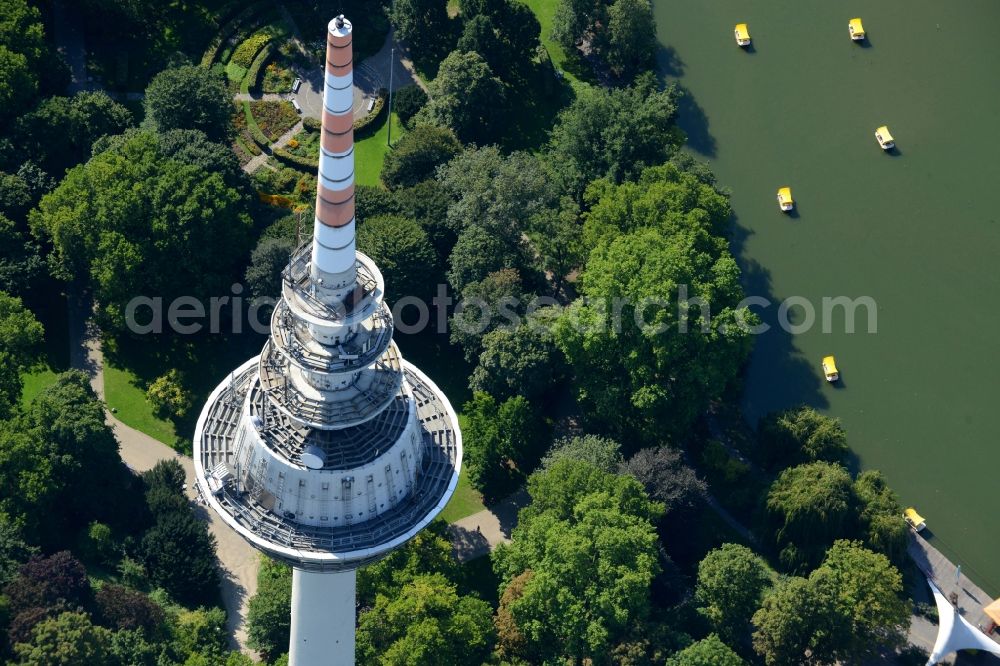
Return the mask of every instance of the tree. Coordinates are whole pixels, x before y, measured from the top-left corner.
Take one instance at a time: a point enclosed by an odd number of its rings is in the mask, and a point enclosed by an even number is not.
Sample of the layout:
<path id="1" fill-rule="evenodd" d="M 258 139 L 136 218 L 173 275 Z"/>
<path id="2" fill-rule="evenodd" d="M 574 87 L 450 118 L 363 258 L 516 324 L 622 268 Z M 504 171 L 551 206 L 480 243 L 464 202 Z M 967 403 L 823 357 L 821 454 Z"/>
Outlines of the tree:
<path id="1" fill-rule="evenodd" d="M 462 147 L 451 130 L 434 126 L 422 125 L 416 127 L 401 138 L 386 156 L 381 171 L 381 179 L 389 189 L 393 190 L 414 185 L 432 177 L 437 167 L 446 162 L 459 153 Z"/>
<path id="2" fill-rule="evenodd" d="M 859 534 L 870 549 L 883 554 L 896 565 L 901 567 L 906 565 L 908 559 L 907 550 L 909 529 L 903 517 L 903 510 L 896 496 L 881 473 L 874 470 L 867 470 L 858 476 L 854 483 L 854 492 L 860 507 L 860 527 Z"/>
<path id="3" fill-rule="evenodd" d="M 501 112 L 505 105 L 505 88 L 503 83 L 493 72 L 482 56 L 474 52 L 453 51 L 442 61 L 437 75 L 429 85 L 430 100 L 415 117 L 415 123 L 436 125 L 451 129 L 460 141 L 464 143 L 488 141 L 498 136 Z"/>
<path id="4" fill-rule="evenodd" d="M 288 648 L 290 637 L 290 615 L 292 571 L 287 565 L 262 555 L 257 575 L 258 590 L 250 600 L 247 618 L 247 627 L 248 643 L 252 648 L 264 654 L 269 662 Z"/>
<path id="5" fill-rule="evenodd" d="M 516 396 L 499 404 L 491 395 L 476 392 L 463 408 L 468 422 L 463 432 L 466 462 L 468 466 L 470 483 L 488 499 L 498 499 L 511 490 L 511 485 L 515 478 L 513 468 L 525 464 L 537 449 L 541 437 L 539 419 L 525 397 Z"/>
<path id="6" fill-rule="evenodd" d="M 516 1 L 503 0 L 496 2 L 484 2 L 475 7 L 463 8 L 462 14 L 465 19 L 462 33 L 456 45 L 458 51 L 475 52 L 482 56 L 492 71 L 509 84 L 521 86 L 526 83 L 539 46 L 540 25 L 532 10 L 527 5 Z"/>
<path id="7" fill-rule="evenodd" d="M 564 197 L 557 208 L 547 208 L 530 220 L 529 236 L 535 249 L 541 257 L 545 269 L 551 273 L 557 293 L 562 287 L 568 274 L 582 265 L 586 257 L 586 248 L 583 242 L 583 227 L 579 220 L 580 212 L 579 207 L 570 197 Z"/>
<path id="8" fill-rule="evenodd" d="M 357 582 L 357 596 L 360 607 L 372 607 L 378 595 L 395 598 L 403 587 L 421 575 L 440 574 L 453 584 L 459 581 L 462 573 L 461 566 L 453 555 L 446 524 L 443 520 L 436 520 L 401 548 L 394 550 L 386 557 L 359 570 Z"/>
<path id="9" fill-rule="evenodd" d="M 92 592 L 85 567 L 68 551 L 61 551 L 49 556 L 34 556 L 21 567 L 17 577 L 5 588 L 4 593 L 10 601 L 10 611 L 13 616 L 35 608 L 47 609 L 66 607 L 86 606 L 90 603 Z"/>
<path id="10" fill-rule="evenodd" d="M 181 153 L 166 157 L 156 134 L 136 131 L 88 162 L 72 169 L 57 189 L 45 196 L 29 218 L 34 233 L 53 242 L 51 261 L 57 276 L 68 279 L 74 276 L 88 280 L 101 307 L 103 323 L 116 332 L 147 324 L 145 307 L 136 311 L 136 320 L 126 320 L 126 307 L 136 296 L 161 297 L 166 304 L 181 296 L 200 298 L 204 301 L 229 289 L 232 279 L 249 251 L 251 221 L 244 192 L 226 184 L 224 175 L 184 162 Z"/>
<path id="11" fill-rule="evenodd" d="M 883 648 L 893 648 L 902 644 L 910 613 L 904 600 L 901 574 L 884 556 L 867 550 L 858 542 L 837 541 L 829 551 L 822 565 L 806 579 L 793 577 L 777 585 L 752 620 L 757 629 L 753 637 L 755 650 L 768 664 L 805 663 L 811 664 L 862 663 Z"/>
<path id="12" fill-rule="evenodd" d="M 186 475 L 183 466 L 174 458 L 157 461 L 154 467 L 142 473 L 142 479 L 147 488 L 152 489 L 158 487 L 162 487 L 176 495 L 183 497 L 182 493 Z"/>
<path id="13" fill-rule="evenodd" d="M 653 62 L 657 46 L 655 22 L 649 0 L 615 0 L 608 9 L 607 40 L 605 51 L 605 58 L 612 71 L 622 78 L 630 79 L 637 73 L 648 69 Z"/>
<path id="14" fill-rule="evenodd" d="M 519 394 L 531 400 L 550 390 L 559 382 L 562 372 L 560 355 L 549 333 L 529 324 L 523 324 L 516 328 L 506 327 L 494 330 L 483 336 L 481 341 L 482 349 L 476 366 L 470 378 L 469 386 L 471 390 L 490 394 L 501 401 Z"/>
<path id="15" fill-rule="evenodd" d="M 444 268 L 457 240 L 457 230 L 450 225 L 447 219 L 447 212 L 452 199 L 442 185 L 437 180 L 426 180 L 412 187 L 397 190 L 390 195 L 393 205 L 399 209 L 395 212 L 418 222 L 425 231 L 438 257 L 438 265 Z"/>
<path id="16" fill-rule="evenodd" d="M 641 77 L 629 88 L 615 88 L 589 87 L 581 91 L 570 105 L 561 111 L 552 130 L 549 151 L 552 159 L 563 166 L 568 189 L 579 201 L 587 184 L 605 176 L 617 183 L 636 177 L 644 168 L 664 163 L 683 143 L 682 135 L 675 125 L 678 92 L 672 87 L 659 91 L 653 77 Z"/>
<path id="17" fill-rule="evenodd" d="M 510 545 L 501 545 L 493 554 L 494 568 L 501 577 L 501 591 L 518 576 L 529 570 L 533 575 L 523 583 L 521 595 L 508 603 L 505 610 L 518 633 L 505 629 L 505 636 L 523 636 L 523 648 L 516 650 L 522 658 L 535 662 L 605 660 L 614 644 L 649 614 L 650 586 L 661 569 L 657 537 L 650 521 L 661 514 L 662 506 L 649 501 L 638 482 L 631 478 L 608 474 L 584 462 L 565 459 L 529 478 L 528 487 L 533 503 L 522 511 Z M 505 645 L 505 649 L 515 651 L 515 646 Z"/>
<path id="18" fill-rule="evenodd" d="M 392 6 L 389 16 L 391 23 L 395 29 L 397 38 L 407 43 L 411 50 L 421 60 L 427 63 L 437 63 L 450 51 L 454 42 L 454 35 L 444 0 L 397 0 Z"/>
<path id="19" fill-rule="evenodd" d="M 216 565 L 215 538 L 208 532 L 207 525 L 190 513 L 172 512 L 158 517 L 155 525 L 146 532 L 141 541 L 141 549 L 143 562 L 154 584 L 161 586 L 179 601 L 189 604 L 210 603 L 218 599 L 219 574 Z"/>
<path id="20" fill-rule="evenodd" d="M 154 77 L 146 88 L 144 100 L 145 115 L 155 129 L 162 132 L 174 129 L 200 129 L 210 140 L 225 140 L 231 132 L 232 101 L 222 77 L 213 70 L 191 65 L 182 66 L 165 69 Z"/>
<path id="21" fill-rule="evenodd" d="M 281 292 L 282 271 L 288 266 L 295 244 L 294 240 L 284 238 L 262 237 L 251 254 L 251 260 L 245 274 L 245 279 L 250 293 L 256 298 L 276 298 Z"/>
<path id="22" fill-rule="evenodd" d="M 37 276 L 41 274 L 44 266 L 38 247 L 19 227 L 15 222 L 0 213 L 0 291 L 16 296 L 27 292 Z"/>
<path id="23" fill-rule="evenodd" d="M 746 662 L 730 648 L 715 634 L 710 634 L 707 638 L 700 640 L 677 653 L 667 660 L 666 666 L 745 666 Z"/>
<path id="24" fill-rule="evenodd" d="M 0 588 L 6 587 L 8 583 L 16 577 L 21 567 L 32 555 L 36 554 L 36 549 L 25 541 L 20 529 L 6 514 L 0 512 Z"/>
<path id="25" fill-rule="evenodd" d="M 836 539 L 849 534 L 855 504 L 852 492 L 852 481 L 848 471 L 839 465 L 823 462 L 815 462 L 784 470 L 770 487 L 766 500 L 766 507 L 782 562 L 789 569 L 800 571 L 809 566 L 818 564 L 827 548 Z"/>
<path id="26" fill-rule="evenodd" d="M 115 666 L 117 662 L 110 653 L 111 632 L 101 627 L 94 626 L 87 614 L 74 612 L 65 612 L 54 618 L 44 620 L 35 627 L 31 643 L 21 643 L 15 646 L 15 650 L 23 666 L 76 666 L 80 664 L 91 666 Z"/>
<path id="27" fill-rule="evenodd" d="M 450 324 L 450 341 L 463 347 L 466 359 L 470 361 L 477 359 L 482 350 L 483 337 L 492 331 L 506 327 L 516 327 L 520 324 L 525 296 L 519 273 L 516 269 L 502 269 L 488 274 L 480 281 L 470 282 L 461 293 L 461 299 L 453 314 Z M 464 265 L 466 256 L 463 249 L 459 254 L 456 265 Z"/>
<path id="28" fill-rule="evenodd" d="M 221 607 L 216 606 L 209 608 L 202 608 L 180 612 L 175 623 L 173 650 L 182 656 L 195 655 L 206 660 L 197 662 L 195 666 L 209 666 L 226 662 L 227 648 L 226 613 Z"/>
<path id="29" fill-rule="evenodd" d="M 100 617 L 104 625 L 116 630 L 132 631 L 137 629 L 142 631 L 149 638 L 161 626 L 165 619 L 164 611 L 159 605 L 141 592 L 107 582 L 97 591 L 95 598 Z"/>
<path id="30" fill-rule="evenodd" d="M 70 97 L 51 97 L 42 101 L 36 108 L 18 118 L 15 130 L 19 143 L 50 174 L 61 175 L 68 168 L 86 160 L 91 156 L 94 143 L 105 136 L 121 134 L 134 124 L 132 113 L 124 106 L 114 101 L 104 91 L 81 91 Z M 60 140 L 52 140 L 57 135 Z"/>
<path id="31" fill-rule="evenodd" d="M 895 648 L 903 645 L 911 614 L 909 605 L 903 598 L 902 575 L 885 556 L 868 550 L 859 542 L 839 540 L 830 548 L 822 565 L 809 576 L 810 583 L 826 601 L 833 614 L 832 622 L 818 632 L 822 639 L 817 643 L 816 655 L 830 662 L 861 663 L 876 655 L 881 647 Z"/>
<path id="32" fill-rule="evenodd" d="M 409 85 L 398 90 L 395 94 L 393 100 L 393 109 L 402 124 L 409 129 L 413 128 L 411 120 L 427 102 L 429 98 L 424 90 L 419 85 Z"/>
<path id="33" fill-rule="evenodd" d="M 574 370 L 580 386 L 578 396 L 594 419 L 622 436 L 651 440 L 684 432 L 710 401 L 717 398 L 736 374 L 750 351 L 751 339 L 748 326 L 756 319 L 741 303 L 743 296 L 739 269 L 723 238 L 714 234 L 705 213 L 683 211 L 684 204 L 673 202 L 669 208 L 637 208 L 630 222 L 638 228 L 628 233 L 609 231 L 592 250 L 580 282 L 585 301 L 578 301 L 565 310 L 554 328 L 555 340 Z M 655 182 L 672 178 L 673 167 L 654 168 L 643 176 L 642 185 L 649 184 L 650 202 L 657 199 Z M 627 206 L 632 187 L 612 187 L 603 196 Z"/>
<path id="34" fill-rule="evenodd" d="M 460 233 L 449 260 L 448 280 L 457 292 L 463 293 L 475 283 L 484 281 L 488 275 L 497 273 L 506 269 L 516 271 L 520 276 L 525 268 L 531 273 L 532 263 L 522 236 L 515 237 L 510 231 L 502 234 L 494 233 L 498 230 L 479 225 L 471 225 Z"/>
<path id="35" fill-rule="evenodd" d="M 26 57 L 22 54 L 13 52 L 0 43 L 0 107 L 2 116 L 9 118 L 14 110 L 24 108 L 27 104 L 37 93 L 37 78 L 30 68 Z"/>
<path id="36" fill-rule="evenodd" d="M 185 388 L 183 375 L 176 368 L 172 368 L 166 373 L 156 378 L 148 387 L 146 393 L 146 399 L 152 406 L 155 413 L 162 418 L 183 418 L 192 406 L 192 398 L 190 394 Z"/>
<path id="37" fill-rule="evenodd" d="M 118 455 L 118 444 L 105 419 L 103 406 L 92 390 L 88 376 L 78 370 L 60 374 L 53 384 L 40 393 L 24 411 L 11 421 L 0 422 L 0 487 L 18 489 L 11 493 L 0 496 L 0 509 L 21 525 L 28 540 L 53 550 L 74 543 L 79 530 L 95 519 L 113 525 L 125 525 L 135 518 L 134 502 L 130 492 L 130 478 Z"/>
<path id="38" fill-rule="evenodd" d="M 548 452 L 542 460 L 539 468 L 545 470 L 550 468 L 557 462 L 565 459 L 583 461 L 606 473 L 616 473 L 623 462 L 620 444 L 611 439 L 595 435 L 588 434 L 574 437 L 563 437 L 554 441 Z"/>
<path id="39" fill-rule="evenodd" d="M 771 570 L 763 559 L 745 546 L 729 543 L 709 552 L 699 563 L 695 598 L 699 604 L 698 610 L 709 622 L 714 630 L 732 644 L 744 642 L 752 615 L 760 605 L 765 592 L 772 583 Z"/>
<path id="40" fill-rule="evenodd" d="M 391 304 L 405 297 L 415 297 L 427 302 L 434 293 L 437 257 L 425 231 L 414 220 L 399 216 L 373 217 L 357 225 L 357 247 L 375 261 L 386 276 L 386 300 Z"/>
<path id="41" fill-rule="evenodd" d="M 595 0 L 558 0 L 552 24 L 551 35 L 566 51 L 571 52 L 575 48 L 577 42 L 592 25 L 592 16 L 595 11 Z"/>
<path id="42" fill-rule="evenodd" d="M 374 608 L 359 615 L 357 634 L 358 663 L 409 666 L 447 664 L 477 666 L 487 659 L 495 639 L 491 608 L 487 603 L 475 597 L 458 595 L 454 586 L 439 574 L 419 575 L 404 586 L 395 598 L 377 595 Z"/>
<path id="43" fill-rule="evenodd" d="M 680 450 L 666 446 L 641 449 L 620 467 L 621 473 L 628 474 L 637 479 L 644 486 L 651 497 L 663 503 L 667 513 L 692 509 L 697 503 L 704 499 L 707 493 L 707 484 L 697 476 L 694 470 L 685 464 Z"/>
<path id="44" fill-rule="evenodd" d="M 20 298 L 0 292 L 0 360 L 4 361 L 0 369 L 0 416 L 9 417 L 20 400 L 22 387 L 21 373 L 25 371 L 39 360 L 44 334 L 43 327 L 35 318 L 32 312 L 25 308 Z"/>
<path id="45" fill-rule="evenodd" d="M 839 420 L 821 414 L 811 407 L 801 406 L 796 408 L 771 413 L 763 417 L 758 424 L 758 439 L 761 453 L 767 466 L 773 468 L 815 461 L 843 463 L 849 451 L 846 434 Z"/>

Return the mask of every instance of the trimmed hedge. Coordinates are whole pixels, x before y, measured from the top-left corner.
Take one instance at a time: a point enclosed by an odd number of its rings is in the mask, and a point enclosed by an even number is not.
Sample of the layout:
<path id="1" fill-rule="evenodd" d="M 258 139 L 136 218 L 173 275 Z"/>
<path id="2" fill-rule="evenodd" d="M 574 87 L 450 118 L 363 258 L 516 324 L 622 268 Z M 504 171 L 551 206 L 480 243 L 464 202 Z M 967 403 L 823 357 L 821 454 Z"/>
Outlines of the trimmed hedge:
<path id="1" fill-rule="evenodd" d="M 250 88 L 258 89 L 260 77 L 265 65 L 270 58 L 273 52 L 273 43 L 268 43 L 260 52 L 249 69 L 241 84 L 241 92 L 248 95 Z"/>
<path id="2" fill-rule="evenodd" d="M 387 90 L 383 88 L 378 90 L 378 95 L 372 112 L 360 119 L 354 120 L 354 132 L 355 140 L 366 138 L 374 133 L 378 129 L 379 123 L 387 109 L 386 102 Z"/>
<path id="3" fill-rule="evenodd" d="M 272 37 L 268 32 L 258 32 L 243 41 L 236 47 L 229 61 L 241 66 L 247 68 L 253 63 L 256 57 L 267 44 L 271 41 Z"/>
<path id="4" fill-rule="evenodd" d="M 322 127 L 322 124 L 320 120 L 309 116 L 305 116 L 302 121 L 304 128 L 310 131 L 317 132 L 321 131 Z"/>
<path id="5" fill-rule="evenodd" d="M 308 173 L 314 173 L 318 167 L 318 160 L 314 160 L 310 158 L 297 155 L 280 148 L 277 148 L 272 151 L 272 155 L 279 161 L 287 165 Z"/>
<path id="6" fill-rule="evenodd" d="M 216 35 L 209 44 L 204 53 L 201 60 L 201 65 L 207 67 L 213 64 L 218 57 L 220 51 L 237 32 L 243 22 L 255 17 L 266 9 L 272 6 L 270 0 L 260 0 L 246 7 L 235 16 L 231 18 L 221 25 Z"/>

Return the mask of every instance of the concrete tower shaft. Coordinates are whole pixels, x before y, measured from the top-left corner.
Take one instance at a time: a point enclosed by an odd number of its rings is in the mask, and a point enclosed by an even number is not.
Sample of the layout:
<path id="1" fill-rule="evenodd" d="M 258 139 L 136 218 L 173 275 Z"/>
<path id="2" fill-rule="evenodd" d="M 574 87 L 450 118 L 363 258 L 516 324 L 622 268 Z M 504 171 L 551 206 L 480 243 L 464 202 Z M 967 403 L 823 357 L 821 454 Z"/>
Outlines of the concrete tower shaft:
<path id="1" fill-rule="evenodd" d="M 463 447 L 456 414 L 444 395 L 425 374 L 404 360 L 392 338 L 393 320 L 384 298 L 384 280 L 374 261 L 355 249 L 352 24 L 341 15 L 328 24 L 321 143 L 313 239 L 297 248 L 282 276 L 282 293 L 271 321 L 271 334 L 260 355 L 245 362 L 217 386 L 201 412 L 194 435 L 194 458 L 198 490 L 209 506 L 254 547 L 293 566 L 290 666 L 353 665 L 354 659 L 355 570 L 405 544 L 441 512 L 457 487 Z"/>
<path id="2" fill-rule="evenodd" d="M 352 24 L 340 15 L 328 24 L 324 85 L 321 142 L 319 161 L 314 235 L 311 257 L 312 276 L 317 286 L 317 295 L 323 300 L 329 302 L 342 299 L 355 285 L 355 202 L 353 120 L 353 69 Z"/>

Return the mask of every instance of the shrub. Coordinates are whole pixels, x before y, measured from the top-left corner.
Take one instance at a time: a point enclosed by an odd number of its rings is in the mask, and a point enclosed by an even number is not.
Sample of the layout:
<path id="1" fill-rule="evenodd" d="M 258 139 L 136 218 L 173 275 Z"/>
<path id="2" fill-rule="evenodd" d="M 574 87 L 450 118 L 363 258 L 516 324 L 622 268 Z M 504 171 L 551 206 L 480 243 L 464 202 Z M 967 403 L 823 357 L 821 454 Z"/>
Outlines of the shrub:
<path id="1" fill-rule="evenodd" d="M 296 155 L 279 148 L 273 150 L 273 156 L 283 163 L 295 168 L 311 173 L 315 171 L 318 167 L 318 161 L 313 159 Z"/>
<path id="2" fill-rule="evenodd" d="M 248 69 L 257 55 L 271 39 L 271 35 L 266 32 L 258 32 L 239 44 L 233 53 L 230 62 Z"/>
<path id="3" fill-rule="evenodd" d="M 393 101 L 393 109 L 405 127 L 412 128 L 410 120 L 424 105 L 428 101 L 428 97 L 425 91 L 417 85 L 413 85 L 402 88 L 395 93 Z"/>
<path id="4" fill-rule="evenodd" d="M 322 124 L 320 120 L 312 117 L 303 117 L 303 124 L 304 128 L 310 131 L 315 132 L 319 132 L 322 128 Z"/>
<path id="5" fill-rule="evenodd" d="M 79 547 L 81 556 L 86 560 L 99 563 L 107 563 L 114 558 L 116 547 L 111 528 L 106 524 L 95 521 L 90 523 L 86 531 L 82 534 Z"/>
<path id="6" fill-rule="evenodd" d="M 183 387 L 183 377 L 177 369 L 172 369 L 152 382 L 148 388 L 146 394 L 147 399 L 153 407 L 156 414 L 162 418 L 182 418 L 192 406 L 192 399 L 190 393 Z"/>
<path id="7" fill-rule="evenodd" d="M 129 587 L 137 589 L 144 589 L 148 583 L 148 577 L 145 568 L 140 562 L 125 555 L 118 565 L 118 572 L 122 583 Z"/>
<path id="8" fill-rule="evenodd" d="M 376 132 L 379 128 L 385 106 L 387 92 L 384 88 L 379 90 L 372 112 L 360 119 L 356 119 L 354 123 L 354 131 L 355 139 L 358 140 L 365 138 Z"/>
<path id="9" fill-rule="evenodd" d="M 293 208 L 295 202 L 290 198 L 286 196 L 275 194 L 268 194 L 261 192 L 258 194 L 258 198 L 262 203 L 276 207 L 287 208 Z"/>
<path id="10" fill-rule="evenodd" d="M 259 79 L 263 68 L 270 58 L 273 50 L 272 45 L 268 44 L 257 56 L 254 60 L 242 82 L 240 89 L 242 94 L 249 94 L 250 88 L 257 89 L 259 86 Z"/>
<path id="11" fill-rule="evenodd" d="M 113 584 L 106 584 L 97 591 L 95 598 L 104 625 L 119 630 L 130 630 L 141 629 L 149 635 L 164 621 L 164 613 L 161 607 L 144 594 L 129 588 Z"/>

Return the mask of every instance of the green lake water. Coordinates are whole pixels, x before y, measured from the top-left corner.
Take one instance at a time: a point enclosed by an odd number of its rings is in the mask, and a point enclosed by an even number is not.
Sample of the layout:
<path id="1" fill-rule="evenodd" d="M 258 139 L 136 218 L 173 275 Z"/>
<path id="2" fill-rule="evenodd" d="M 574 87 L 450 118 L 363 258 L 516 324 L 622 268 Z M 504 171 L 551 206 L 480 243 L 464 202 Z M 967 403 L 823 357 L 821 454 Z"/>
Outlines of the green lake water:
<path id="1" fill-rule="evenodd" d="M 797 295 L 814 303 L 818 321 L 809 332 L 793 336 L 775 329 L 757 338 L 745 386 L 745 409 L 751 421 L 773 409 L 804 402 L 842 419 L 860 467 L 882 469 L 905 505 L 914 504 L 927 520 L 932 541 L 990 594 L 1000 594 L 1000 357 L 997 352 L 1000 335 L 1000 205 L 1000 4 L 996 0 L 841 2 L 801 0 L 653 0 L 661 44 L 661 71 L 688 91 L 680 116 L 693 152 L 710 162 L 721 183 L 731 189 L 735 213 L 734 248 L 744 269 L 748 294 L 767 296 L 775 304 L 761 312 L 766 323 L 776 323 L 778 302 Z M 877 304 L 877 333 L 869 335 L 863 309 L 854 334 L 846 334 L 842 311 L 831 319 L 832 333 L 822 331 L 822 298 L 870 296 Z M 796 217 L 781 215 L 774 200 L 778 186 L 791 185 L 798 208 Z M 844 381 L 837 387 L 825 383 L 819 365 L 824 354 L 835 354 Z M 900 149 L 896 155 L 883 154 L 873 137 L 876 126 L 888 124 Z M 737 22 L 748 22 L 755 48 L 747 53 L 736 47 L 732 31 Z M 848 19 L 861 16 L 870 40 L 862 47 L 848 39 Z M 792 322 L 802 322 L 803 309 L 793 309 Z"/>

